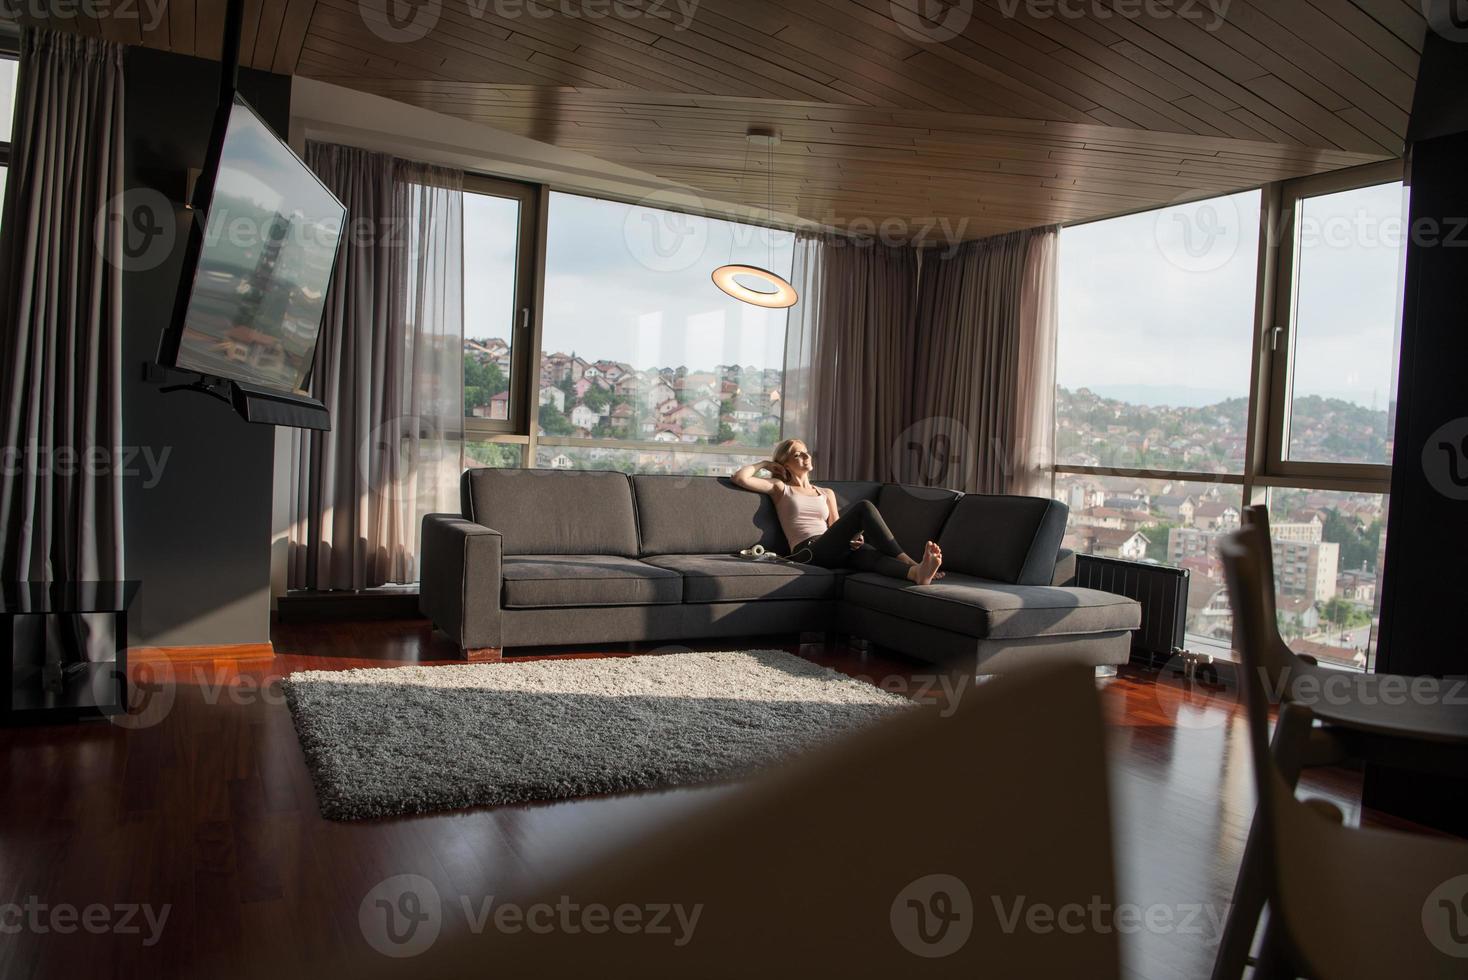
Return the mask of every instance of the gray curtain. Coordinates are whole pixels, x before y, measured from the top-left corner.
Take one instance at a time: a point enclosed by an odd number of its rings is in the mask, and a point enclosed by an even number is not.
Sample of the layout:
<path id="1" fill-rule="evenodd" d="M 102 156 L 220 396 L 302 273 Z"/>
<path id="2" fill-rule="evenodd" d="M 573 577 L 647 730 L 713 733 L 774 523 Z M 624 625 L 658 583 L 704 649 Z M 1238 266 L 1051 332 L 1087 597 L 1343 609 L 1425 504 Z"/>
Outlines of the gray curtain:
<path id="1" fill-rule="evenodd" d="M 121 423 L 123 60 L 121 47 L 91 37 L 25 30 L 22 39 L 14 134 L 0 241 L 0 307 L 5 323 L 3 343 L 5 464 L 0 475 L 0 575 L 11 581 L 113 580 L 122 578 Z"/>
<path id="2" fill-rule="evenodd" d="M 912 364 L 911 334 L 918 278 L 918 254 L 912 249 L 803 233 L 797 237 L 793 284 L 801 297 L 788 319 L 784 436 L 805 439 L 818 457 L 818 472 L 826 479 L 896 479 L 894 450 L 902 430 Z"/>
<path id="3" fill-rule="evenodd" d="M 456 509 L 462 434 L 462 174 L 338 145 L 307 143 L 307 162 L 349 209 L 348 228 L 328 297 L 310 388 L 332 413 L 332 431 L 296 433 L 290 521 L 288 587 L 299 589 L 359 589 L 416 581 L 419 530 L 423 513 Z"/>
<path id="4" fill-rule="evenodd" d="M 806 438 L 818 455 L 818 472 L 827 479 L 873 479 L 958 488 L 973 492 L 1049 493 L 1053 420 L 1057 232 L 1052 227 L 966 243 L 947 255 L 931 249 L 859 244 L 843 238 L 803 234 L 797 239 L 793 276 L 801 301 L 792 309 L 787 331 L 784 436 Z"/>
<path id="5" fill-rule="evenodd" d="M 913 381 L 907 410 L 911 423 L 900 467 L 906 482 L 948 486 L 971 492 L 1047 494 L 1053 430 L 1056 261 L 1058 235 L 1052 227 L 967 242 L 949 254 L 925 256 L 914 340 L 915 351 Z"/>

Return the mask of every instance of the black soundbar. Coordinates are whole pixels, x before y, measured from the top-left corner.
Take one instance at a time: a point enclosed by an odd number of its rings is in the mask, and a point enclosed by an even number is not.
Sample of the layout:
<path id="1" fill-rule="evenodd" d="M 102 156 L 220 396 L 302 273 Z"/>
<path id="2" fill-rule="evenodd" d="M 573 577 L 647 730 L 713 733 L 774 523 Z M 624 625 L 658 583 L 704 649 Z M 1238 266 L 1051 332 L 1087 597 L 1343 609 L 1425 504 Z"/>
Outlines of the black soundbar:
<path id="1" fill-rule="evenodd" d="M 306 395 L 283 392 L 239 381 L 231 381 L 231 402 L 236 412 L 248 422 L 329 431 L 331 427 L 330 415 L 323 403 Z"/>
<path id="2" fill-rule="evenodd" d="M 331 427 L 329 412 L 323 403 L 303 393 L 288 392 L 238 381 L 193 374 L 191 381 L 168 384 L 169 376 L 176 370 L 147 361 L 143 366 L 143 379 L 148 382 L 162 384 L 161 393 L 180 391 L 194 391 L 227 403 L 247 422 L 329 431 Z"/>

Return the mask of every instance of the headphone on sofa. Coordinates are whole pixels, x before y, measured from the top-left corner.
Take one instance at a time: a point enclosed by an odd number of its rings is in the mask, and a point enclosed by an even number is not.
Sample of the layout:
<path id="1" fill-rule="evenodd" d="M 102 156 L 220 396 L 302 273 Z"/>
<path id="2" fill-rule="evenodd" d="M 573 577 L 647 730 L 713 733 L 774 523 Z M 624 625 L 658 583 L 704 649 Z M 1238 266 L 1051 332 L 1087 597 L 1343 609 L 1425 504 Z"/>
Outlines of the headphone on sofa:
<path id="1" fill-rule="evenodd" d="M 804 564 L 810 562 L 813 556 L 811 548 L 800 548 L 788 556 L 781 556 L 771 550 L 765 549 L 760 543 L 749 548 L 743 549 L 737 553 L 742 557 L 765 560 L 772 560 L 787 561 Z"/>

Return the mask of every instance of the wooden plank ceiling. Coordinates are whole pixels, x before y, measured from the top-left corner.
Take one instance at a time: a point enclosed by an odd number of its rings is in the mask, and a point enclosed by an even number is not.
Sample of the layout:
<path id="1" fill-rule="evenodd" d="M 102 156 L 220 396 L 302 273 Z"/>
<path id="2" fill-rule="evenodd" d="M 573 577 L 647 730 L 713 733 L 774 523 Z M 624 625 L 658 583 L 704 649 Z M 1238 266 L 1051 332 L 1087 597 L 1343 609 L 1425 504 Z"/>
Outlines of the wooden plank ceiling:
<path id="1" fill-rule="evenodd" d="M 249 64 L 369 91 L 631 166 L 717 199 L 764 207 L 766 157 L 748 153 L 744 134 L 750 126 L 777 129 L 783 140 L 774 152 L 776 209 L 840 227 L 892 221 L 913 229 L 942 218 L 965 239 L 1030 226 L 1104 215 L 1400 155 L 1426 26 L 1416 0 L 860 0 L 248 0 L 243 47 Z M 217 57 L 224 0 L 170 0 L 159 23 L 84 18 L 51 24 L 188 53 Z"/>

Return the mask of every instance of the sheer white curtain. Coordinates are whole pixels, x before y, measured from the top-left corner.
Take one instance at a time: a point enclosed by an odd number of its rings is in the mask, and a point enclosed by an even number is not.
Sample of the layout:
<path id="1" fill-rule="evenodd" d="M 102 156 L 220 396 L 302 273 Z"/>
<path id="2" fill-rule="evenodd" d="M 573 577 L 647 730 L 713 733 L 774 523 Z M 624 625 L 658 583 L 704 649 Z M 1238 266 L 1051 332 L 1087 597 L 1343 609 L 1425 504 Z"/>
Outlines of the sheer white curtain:
<path id="1" fill-rule="evenodd" d="M 394 195 L 394 214 L 407 217 L 407 238 L 404 259 L 399 265 L 393 305 L 393 337 L 401 337 L 403 365 L 388 376 L 393 390 L 394 452 L 382 447 L 392 469 L 379 496 L 382 529 L 380 550 L 381 574 L 386 582 L 407 583 L 418 581 L 418 544 L 423 515 L 458 510 L 463 434 L 463 205 L 461 172 L 402 162 L 397 167 Z"/>
<path id="2" fill-rule="evenodd" d="M 795 240 L 791 281 L 799 298 L 788 314 L 783 378 L 782 413 L 782 438 L 800 438 L 806 440 L 813 452 L 820 452 L 818 435 L 812 428 L 811 404 L 815 377 L 812 363 L 817 325 L 820 319 L 824 252 L 819 237 L 806 232 L 799 232 Z"/>
<path id="3" fill-rule="evenodd" d="M 331 432 L 297 433 L 290 528 L 289 588 L 354 589 L 417 581 L 421 517 L 428 512 L 457 509 L 462 433 L 463 252 L 462 174 L 347 147 L 310 143 L 306 160 L 349 209 L 348 231 L 332 281 L 313 374 L 312 391 L 325 402 L 332 416 Z"/>
<path id="4" fill-rule="evenodd" d="M 1016 448 L 1015 469 L 1010 481 L 1010 492 L 1049 497 L 1052 489 L 1054 456 L 1056 369 L 1058 326 L 1058 266 L 1059 238 L 1058 229 L 1051 227 L 1032 233 L 1027 239 L 1019 314 L 1018 394 L 1014 427 Z"/>

